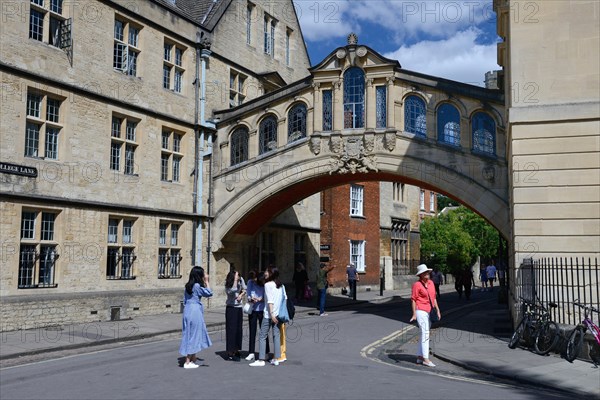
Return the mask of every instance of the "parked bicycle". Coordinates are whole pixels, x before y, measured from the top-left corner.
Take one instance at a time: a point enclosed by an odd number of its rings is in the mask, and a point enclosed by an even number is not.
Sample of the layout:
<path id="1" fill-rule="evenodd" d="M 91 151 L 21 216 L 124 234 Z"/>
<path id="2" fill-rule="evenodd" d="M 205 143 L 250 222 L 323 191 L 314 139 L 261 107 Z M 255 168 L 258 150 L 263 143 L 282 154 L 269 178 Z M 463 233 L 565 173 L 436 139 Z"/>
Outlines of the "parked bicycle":
<path id="1" fill-rule="evenodd" d="M 574 302 L 573 304 L 584 309 L 584 319 L 570 334 L 567 341 L 565 355 L 565 359 L 570 362 L 574 360 L 580 352 L 582 347 L 586 331 L 589 330 L 595 339 L 595 342 L 591 342 L 589 352 L 590 357 L 595 366 L 600 365 L 600 329 L 590 318 L 592 311 L 600 314 L 599 310 L 592 306 L 587 306 L 578 302 Z"/>
<path id="2" fill-rule="evenodd" d="M 541 355 L 547 354 L 557 345 L 559 338 L 559 328 L 557 324 L 551 320 L 550 314 L 537 298 L 537 303 L 533 302 L 521 297 L 523 305 L 524 313 L 522 318 L 518 324 L 508 344 L 509 348 L 513 349 L 517 347 L 521 341 L 529 348 L 533 347 L 534 351 Z M 556 303 L 547 303 L 551 307 L 557 307 Z"/>

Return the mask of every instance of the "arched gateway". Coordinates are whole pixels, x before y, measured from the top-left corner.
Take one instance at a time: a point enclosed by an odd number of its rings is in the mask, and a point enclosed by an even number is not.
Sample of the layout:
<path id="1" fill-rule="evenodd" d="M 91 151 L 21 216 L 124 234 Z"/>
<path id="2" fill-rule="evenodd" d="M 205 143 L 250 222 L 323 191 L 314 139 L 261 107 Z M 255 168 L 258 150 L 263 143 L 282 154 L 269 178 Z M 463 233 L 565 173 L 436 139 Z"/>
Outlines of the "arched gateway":
<path id="1" fill-rule="evenodd" d="M 212 252 L 234 254 L 227 245 L 239 235 L 252 235 L 279 213 L 301 199 L 330 187 L 357 181 L 400 181 L 435 190 L 460 200 L 495 226 L 505 238 L 511 237 L 508 200 L 508 176 L 503 116 L 504 96 L 499 92 L 404 70 L 397 61 L 384 58 L 368 47 L 353 43 L 337 49 L 311 70 L 308 77 L 232 109 L 215 113 L 220 119 L 217 141 L 214 146 L 215 162 L 212 186 L 213 199 Z"/>

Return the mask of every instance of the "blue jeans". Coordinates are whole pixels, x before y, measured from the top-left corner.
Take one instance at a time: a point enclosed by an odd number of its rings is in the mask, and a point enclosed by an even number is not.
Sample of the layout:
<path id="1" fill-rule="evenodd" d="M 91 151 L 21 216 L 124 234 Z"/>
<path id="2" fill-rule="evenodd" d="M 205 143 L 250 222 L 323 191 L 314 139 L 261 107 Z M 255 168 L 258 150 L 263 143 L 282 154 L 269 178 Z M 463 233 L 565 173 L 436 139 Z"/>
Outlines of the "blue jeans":
<path id="1" fill-rule="evenodd" d="M 280 329 L 280 324 L 274 324 L 268 317 L 264 317 L 262 321 L 261 328 L 259 336 L 259 360 L 266 360 L 266 345 L 269 331 L 272 327 L 273 332 L 274 354 L 274 359 L 279 359 L 281 356 Z"/>
<path id="2" fill-rule="evenodd" d="M 319 308 L 320 314 L 323 314 L 324 312 L 325 306 L 325 302 L 327 289 L 325 288 L 323 289 L 319 289 Z"/>

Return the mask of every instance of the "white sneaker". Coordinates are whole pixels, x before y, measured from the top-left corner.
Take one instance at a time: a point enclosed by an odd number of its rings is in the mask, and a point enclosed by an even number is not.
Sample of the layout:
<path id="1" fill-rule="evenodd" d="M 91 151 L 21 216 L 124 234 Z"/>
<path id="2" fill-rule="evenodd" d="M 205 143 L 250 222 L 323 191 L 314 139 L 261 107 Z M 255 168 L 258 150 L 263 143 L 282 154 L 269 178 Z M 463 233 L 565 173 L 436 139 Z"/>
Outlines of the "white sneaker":
<path id="1" fill-rule="evenodd" d="M 436 366 L 433 362 L 429 361 L 427 362 L 423 361 L 423 365 L 426 366 L 430 367 L 434 367 Z"/>
<path id="2" fill-rule="evenodd" d="M 250 353 L 245 359 L 245 360 L 250 361 L 256 360 L 255 359 L 255 355 L 254 353 Z"/>
<path id="3" fill-rule="evenodd" d="M 183 368 L 186 369 L 191 369 L 198 368 L 199 366 L 199 365 L 191 362 L 189 363 L 184 364 Z"/>
<path id="4" fill-rule="evenodd" d="M 253 362 L 248 365 L 252 367 L 256 367 L 261 366 L 259 367 L 265 366 L 265 362 L 262 360 L 257 360 Z"/>
<path id="5" fill-rule="evenodd" d="M 279 364 L 279 361 L 275 359 L 273 359 L 270 361 L 271 365 L 276 366 L 280 365 Z"/>

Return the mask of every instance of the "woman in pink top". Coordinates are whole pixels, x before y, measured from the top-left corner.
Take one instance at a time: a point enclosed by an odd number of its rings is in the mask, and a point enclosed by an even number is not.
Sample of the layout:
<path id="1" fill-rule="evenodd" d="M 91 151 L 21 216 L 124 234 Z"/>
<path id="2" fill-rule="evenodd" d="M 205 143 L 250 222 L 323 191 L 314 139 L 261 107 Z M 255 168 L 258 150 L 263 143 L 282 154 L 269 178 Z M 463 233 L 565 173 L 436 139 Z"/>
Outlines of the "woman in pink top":
<path id="1" fill-rule="evenodd" d="M 417 364 L 422 364 L 431 367 L 435 367 L 435 364 L 429 360 L 429 335 L 430 323 L 429 314 L 432 308 L 436 308 L 438 319 L 441 319 L 441 314 L 436 300 L 436 296 L 434 284 L 429 279 L 431 270 L 424 264 L 417 266 L 417 274 L 419 280 L 412 285 L 412 315 L 410 322 L 416 320 L 420 328 L 421 332 L 420 345 L 418 346 L 417 359 Z"/>

